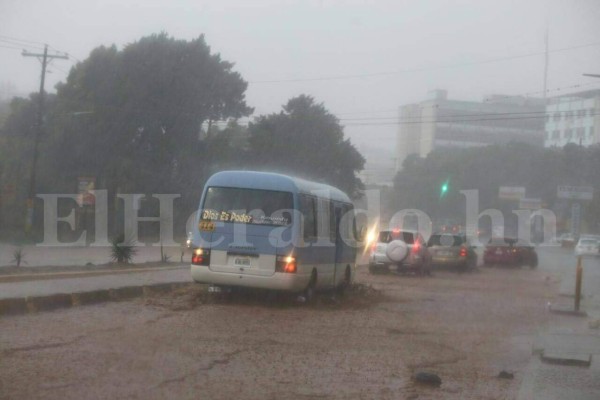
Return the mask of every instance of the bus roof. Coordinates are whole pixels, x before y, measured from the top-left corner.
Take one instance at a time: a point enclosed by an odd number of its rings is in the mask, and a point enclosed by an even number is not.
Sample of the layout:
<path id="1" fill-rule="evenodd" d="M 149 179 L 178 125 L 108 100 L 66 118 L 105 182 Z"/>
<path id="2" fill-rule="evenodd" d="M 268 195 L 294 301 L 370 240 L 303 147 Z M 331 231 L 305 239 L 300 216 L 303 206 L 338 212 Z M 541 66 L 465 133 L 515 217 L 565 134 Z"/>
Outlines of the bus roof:
<path id="1" fill-rule="evenodd" d="M 302 193 L 316 195 L 320 197 L 347 203 L 351 203 L 350 198 L 342 191 L 332 186 L 275 173 L 251 171 L 222 171 L 211 176 L 206 183 L 207 186 L 228 187 L 240 187 L 254 189 L 273 190 L 286 191 L 294 193 Z"/>

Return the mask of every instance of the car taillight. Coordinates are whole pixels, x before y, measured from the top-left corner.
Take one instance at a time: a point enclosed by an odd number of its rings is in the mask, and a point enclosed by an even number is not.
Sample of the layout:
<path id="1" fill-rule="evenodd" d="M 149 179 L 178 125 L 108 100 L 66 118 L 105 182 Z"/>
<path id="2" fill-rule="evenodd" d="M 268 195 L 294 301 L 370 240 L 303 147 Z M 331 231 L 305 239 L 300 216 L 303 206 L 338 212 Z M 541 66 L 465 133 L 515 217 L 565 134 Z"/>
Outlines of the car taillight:
<path id="1" fill-rule="evenodd" d="M 199 265 L 206 266 L 210 265 L 210 249 L 195 248 L 192 254 L 192 264 L 195 265 Z"/>
<path id="2" fill-rule="evenodd" d="M 415 241 L 412 248 L 412 252 L 415 253 L 419 251 L 421 246 L 420 242 L 419 241 Z"/>
<path id="3" fill-rule="evenodd" d="M 460 250 L 459 255 L 461 257 L 466 257 L 467 255 L 467 249 L 464 247 L 463 246 Z"/>
<path id="4" fill-rule="evenodd" d="M 370 248 L 370 252 L 373 253 L 375 253 L 377 246 L 377 244 L 375 243 L 373 243 Z"/>
<path id="5" fill-rule="evenodd" d="M 293 273 L 297 273 L 297 263 L 295 258 L 291 256 L 277 256 L 276 261 L 276 272 Z"/>

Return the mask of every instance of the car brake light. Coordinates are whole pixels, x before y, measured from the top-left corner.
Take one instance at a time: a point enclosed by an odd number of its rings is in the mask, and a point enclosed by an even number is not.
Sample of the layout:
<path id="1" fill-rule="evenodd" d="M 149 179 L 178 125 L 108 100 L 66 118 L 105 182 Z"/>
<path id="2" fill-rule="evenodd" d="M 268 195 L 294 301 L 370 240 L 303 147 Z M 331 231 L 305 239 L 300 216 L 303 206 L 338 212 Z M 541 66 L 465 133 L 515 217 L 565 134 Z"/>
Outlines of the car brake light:
<path id="1" fill-rule="evenodd" d="M 466 257 L 467 255 L 467 249 L 464 247 L 463 246 L 460 250 L 460 254 L 459 252 L 460 257 Z"/>
<path id="2" fill-rule="evenodd" d="M 415 253 L 419 251 L 421 246 L 420 242 L 419 241 L 415 241 L 413 247 L 412 246 L 412 251 Z"/>
<path id="3" fill-rule="evenodd" d="M 377 246 L 377 244 L 375 243 L 373 243 L 370 248 L 370 252 L 373 253 L 375 253 Z"/>
<path id="4" fill-rule="evenodd" d="M 206 266 L 210 265 L 210 249 L 195 248 L 192 254 L 192 264 L 195 265 L 201 265 Z"/>
<path id="5" fill-rule="evenodd" d="M 278 256 L 276 259 L 276 272 L 293 273 L 297 273 L 297 263 L 295 258 L 291 256 Z"/>

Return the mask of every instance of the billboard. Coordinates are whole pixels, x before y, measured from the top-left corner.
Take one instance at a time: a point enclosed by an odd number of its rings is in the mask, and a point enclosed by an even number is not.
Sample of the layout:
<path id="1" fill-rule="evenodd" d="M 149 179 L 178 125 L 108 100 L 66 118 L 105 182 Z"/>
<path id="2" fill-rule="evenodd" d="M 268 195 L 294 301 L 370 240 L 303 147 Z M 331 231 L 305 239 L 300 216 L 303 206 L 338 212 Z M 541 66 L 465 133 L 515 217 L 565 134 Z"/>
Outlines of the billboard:
<path id="1" fill-rule="evenodd" d="M 515 200 L 517 201 L 525 197 L 525 187 L 505 186 L 501 186 L 499 189 L 499 198 L 505 200 Z"/>
<path id="2" fill-rule="evenodd" d="M 95 204 L 95 197 L 91 191 L 95 190 L 96 177 L 78 177 L 78 204 L 81 206 L 90 206 Z"/>
<path id="3" fill-rule="evenodd" d="M 589 186 L 579 186 L 559 185 L 557 188 L 557 197 L 561 199 L 591 200 L 593 199 L 593 187 Z"/>

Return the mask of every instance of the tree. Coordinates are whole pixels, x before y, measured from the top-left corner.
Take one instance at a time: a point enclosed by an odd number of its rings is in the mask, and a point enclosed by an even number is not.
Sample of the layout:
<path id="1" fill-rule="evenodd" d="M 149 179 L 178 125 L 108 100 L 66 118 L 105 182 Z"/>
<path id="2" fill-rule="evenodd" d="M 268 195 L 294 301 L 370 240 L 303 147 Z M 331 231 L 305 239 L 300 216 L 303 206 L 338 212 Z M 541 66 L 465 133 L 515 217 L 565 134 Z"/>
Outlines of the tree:
<path id="1" fill-rule="evenodd" d="M 64 160 L 66 168 L 76 167 L 83 172 L 101 177 L 124 189 L 153 191 L 179 189 L 185 180 L 185 167 L 198 167 L 204 157 L 200 152 L 194 154 L 182 149 L 201 150 L 198 145 L 198 135 L 203 121 L 244 117 L 253 111 L 245 103 L 244 94 L 248 84 L 233 69 L 233 63 L 222 60 L 218 54 L 213 54 L 202 36 L 191 41 L 176 40 L 163 33 L 143 38 L 119 51 L 115 46 L 95 48 L 88 59 L 74 67 L 66 83 L 58 86 L 59 104 L 66 117 L 63 123 L 67 128 L 58 145 L 61 149 L 70 148 L 73 156 Z"/>
<path id="2" fill-rule="evenodd" d="M 190 41 L 177 40 L 163 33 L 142 38 L 120 50 L 115 46 L 99 47 L 90 52 L 89 57 L 72 68 L 65 82 L 57 85 L 57 94 L 52 107 L 47 107 L 39 159 L 38 192 L 53 193 L 74 193 L 78 176 L 95 176 L 97 188 L 108 189 L 110 198 L 118 192 L 133 193 L 179 193 L 187 207 L 176 207 L 185 218 L 196 207 L 201 186 L 209 170 L 209 164 L 217 155 L 207 156 L 207 151 L 214 150 L 217 142 L 222 146 L 228 146 L 217 139 L 200 140 L 201 126 L 208 121 L 235 119 L 248 115 L 253 111 L 245 102 L 246 81 L 233 69 L 234 65 L 212 52 L 202 36 Z M 3 130 L 25 140 L 10 156 L 14 159 L 30 160 L 26 139 L 30 128 L 25 123 L 28 119 L 15 109 L 6 122 Z M 28 180 L 23 178 L 19 182 L 25 186 Z M 109 208 L 116 203 L 110 199 Z"/>
<path id="3" fill-rule="evenodd" d="M 253 168 L 287 173 L 330 184 L 340 188 L 353 196 L 357 195 L 363 184 L 355 174 L 363 169 L 365 160 L 348 139 L 344 138 L 343 128 L 336 117 L 327 110 L 322 103 L 317 104 L 311 96 L 301 95 L 289 100 L 281 112 L 259 117 L 249 127 L 249 139 L 248 162 Z"/>
<path id="4" fill-rule="evenodd" d="M 30 181 L 30 175 L 32 164 L 34 138 L 36 130 L 35 124 L 37 113 L 38 94 L 33 94 L 28 98 L 13 98 L 10 104 L 10 109 L 4 125 L 0 127 L 0 193 L 2 207 L 0 211 L 3 226 L 23 226 L 24 216 L 24 207 Z M 46 97 L 46 108 L 51 113 L 55 106 L 56 100 L 54 94 Z M 2 192 L 7 186 L 11 188 L 9 196 Z M 43 143 L 47 138 L 44 130 L 41 139 Z M 41 154 L 40 160 L 45 159 L 46 155 Z M 45 174 L 49 173 L 46 169 Z"/>

